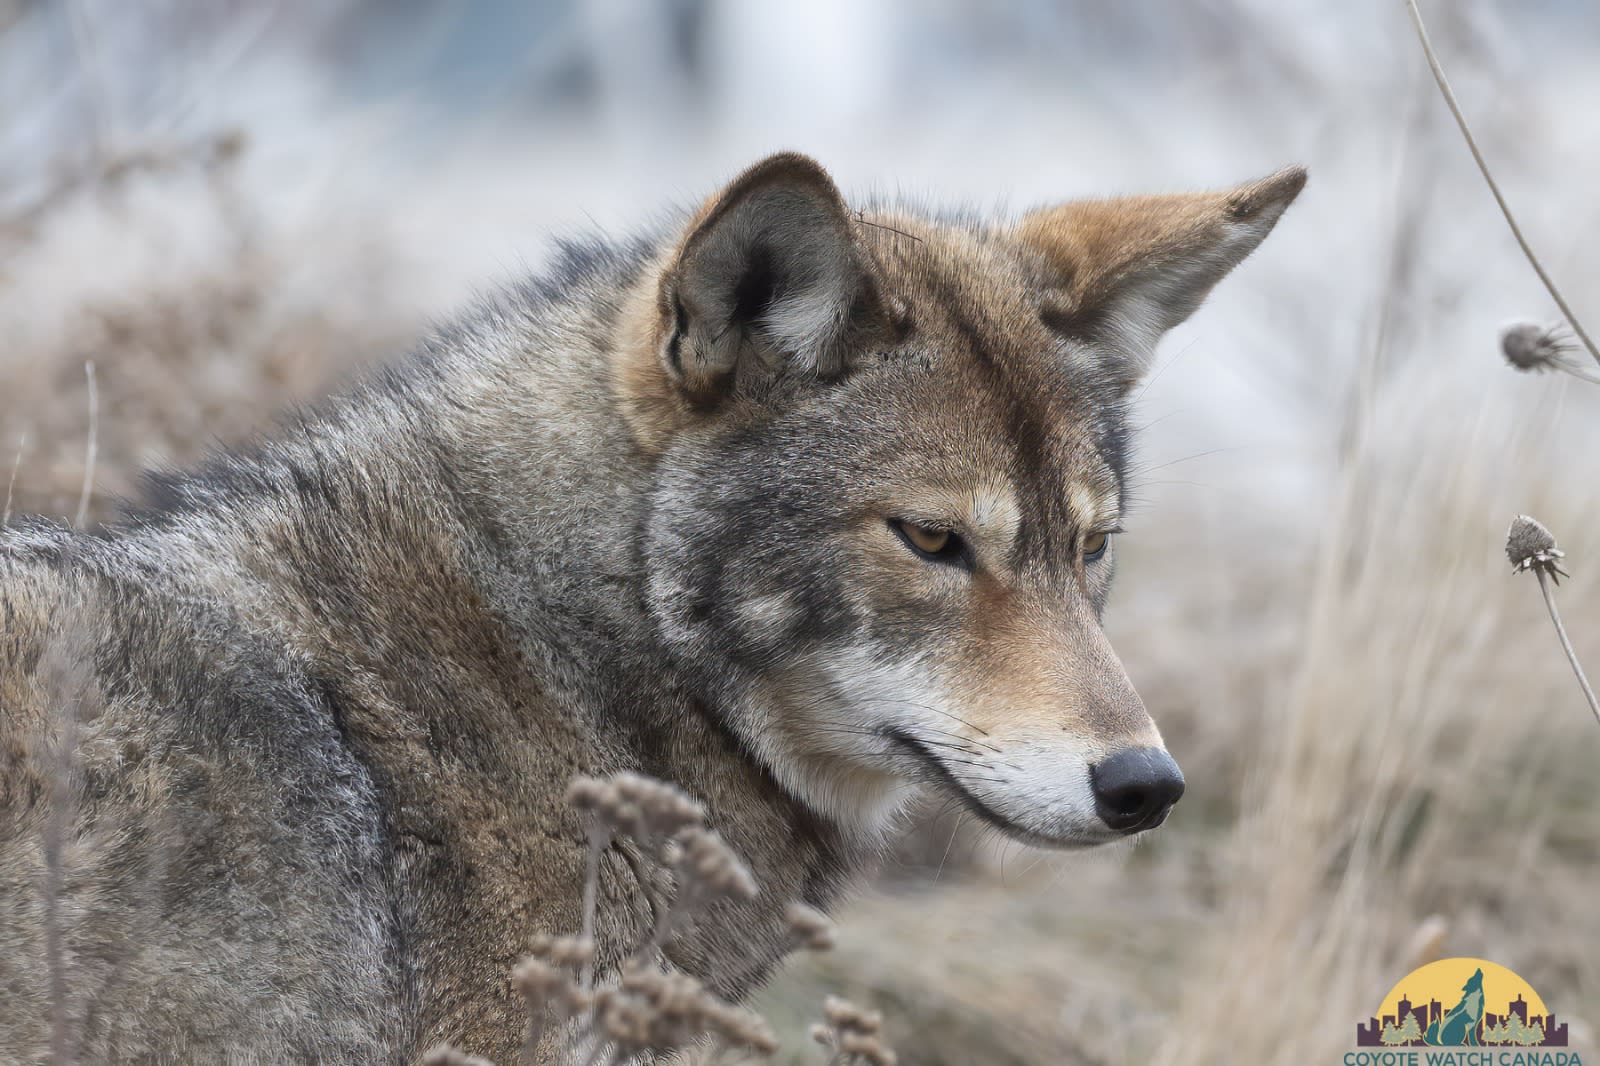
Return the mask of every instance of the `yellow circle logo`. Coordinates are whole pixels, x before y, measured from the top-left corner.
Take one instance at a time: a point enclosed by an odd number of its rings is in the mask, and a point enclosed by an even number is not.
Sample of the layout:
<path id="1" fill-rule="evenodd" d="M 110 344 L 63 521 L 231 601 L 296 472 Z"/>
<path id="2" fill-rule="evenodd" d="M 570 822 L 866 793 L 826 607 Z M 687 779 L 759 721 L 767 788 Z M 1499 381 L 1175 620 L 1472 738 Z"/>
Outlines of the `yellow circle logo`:
<path id="1" fill-rule="evenodd" d="M 1569 1026 L 1554 1015 L 1530 985 L 1507 967 L 1479 958 L 1453 958 L 1430 963 L 1410 973 L 1392 988 L 1373 1017 L 1356 1029 L 1359 1047 L 1408 1047 L 1431 1046 L 1456 1047 L 1567 1047 Z"/>

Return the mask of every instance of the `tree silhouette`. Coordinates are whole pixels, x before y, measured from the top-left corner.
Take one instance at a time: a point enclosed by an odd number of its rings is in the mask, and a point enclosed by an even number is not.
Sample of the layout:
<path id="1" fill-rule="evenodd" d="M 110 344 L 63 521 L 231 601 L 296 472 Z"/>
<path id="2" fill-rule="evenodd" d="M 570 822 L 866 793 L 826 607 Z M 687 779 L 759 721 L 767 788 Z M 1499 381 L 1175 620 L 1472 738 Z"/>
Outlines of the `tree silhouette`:
<path id="1" fill-rule="evenodd" d="M 1397 1046 L 1403 1043 L 1404 1039 L 1401 1035 L 1401 1028 L 1391 1021 L 1384 1024 L 1380 1037 L 1380 1043 L 1386 1046 Z"/>
<path id="2" fill-rule="evenodd" d="M 1399 1037 L 1398 1044 L 1407 1044 L 1421 1039 L 1423 1033 L 1415 1012 L 1409 1012 L 1399 1027 Z"/>
<path id="3" fill-rule="evenodd" d="M 1518 1046 L 1537 1046 L 1542 1043 L 1545 1035 L 1542 1024 L 1529 1025 L 1523 1022 L 1517 1015 L 1510 1015 L 1507 1019 L 1505 1030 L 1505 1042 Z"/>

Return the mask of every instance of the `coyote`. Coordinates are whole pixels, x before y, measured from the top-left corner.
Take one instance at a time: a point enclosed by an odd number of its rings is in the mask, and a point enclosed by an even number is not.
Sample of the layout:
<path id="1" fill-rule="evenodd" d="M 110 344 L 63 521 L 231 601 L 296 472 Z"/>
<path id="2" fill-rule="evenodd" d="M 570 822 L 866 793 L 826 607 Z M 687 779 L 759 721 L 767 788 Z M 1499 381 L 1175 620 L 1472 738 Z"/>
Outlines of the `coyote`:
<path id="1" fill-rule="evenodd" d="M 760 161 L 659 237 L 566 244 L 547 273 L 490 299 L 399 364 L 288 422 L 275 437 L 152 482 L 147 496 L 107 529 L 91 532 L 27 518 L 0 541 L 0 1061 L 43 1061 L 54 1044 L 79 1060 L 396 1062 L 443 1040 L 505 1062 L 515 1058 L 524 1014 L 506 979 L 531 934 L 578 927 L 585 841 L 562 793 L 573 774 L 649 773 L 695 795 L 762 885 L 758 900 L 730 904 L 668 947 L 672 962 L 732 998 L 758 984 L 784 950 L 783 903 L 795 898 L 826 909 L 866 866 L 914 795 L 935 793 L 1016 839 L 1050 847 L 1092 846 L 1159 826 L 1184 782 L 1099 625 L 1117 551 L 1128 444 L 1126 407 L 1159 339 L 1264 238 L 1306 180 L 1297 168 L 1222 193 L 1075 201 L 998 221 L 847 202 L 817 162 L 788 152 Z M 598 945 L 603 972 L 641 924 L 629 863 L 613 850 L 602 861 Z"/>

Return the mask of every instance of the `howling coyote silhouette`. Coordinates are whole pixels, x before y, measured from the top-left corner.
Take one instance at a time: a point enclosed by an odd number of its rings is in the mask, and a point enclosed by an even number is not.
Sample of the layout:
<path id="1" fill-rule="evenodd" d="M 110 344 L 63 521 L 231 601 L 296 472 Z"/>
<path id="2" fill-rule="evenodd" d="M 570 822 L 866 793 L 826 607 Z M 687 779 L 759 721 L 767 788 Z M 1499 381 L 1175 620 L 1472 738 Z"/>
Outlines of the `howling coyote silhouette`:
<path id="1" fill-rule="evenodd" d="M 1431 1046 L 1479 1046 L 1478 1030 L 1484 1011 L 1483 972 L 1480 967 L 1463 987 L 1463 995 L 1459 1002 L 1441 1018 L 1431 1024 L 1424 1038 L 1425 1044 Z"/>

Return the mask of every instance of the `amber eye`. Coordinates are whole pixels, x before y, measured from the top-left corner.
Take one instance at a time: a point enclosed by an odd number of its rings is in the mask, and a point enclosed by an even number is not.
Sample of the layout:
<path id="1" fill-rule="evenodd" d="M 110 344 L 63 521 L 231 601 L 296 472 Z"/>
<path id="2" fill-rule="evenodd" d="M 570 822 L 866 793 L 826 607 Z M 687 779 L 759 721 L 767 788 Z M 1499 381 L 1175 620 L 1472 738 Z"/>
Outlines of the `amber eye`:
<path id="1" fill-rule="evenodd" d="M 1085 561 L 1092 561 L 1102 557 L 1109 543 L 1109 535 L 1105 533 L 1091 533 L 1084 537 L 1082 550 Z"/>
<path id="2" fill-rule="evenodd" d="M 947 548 L 951 539 L 950 533 L 946 530 L 931 529 L 911 524 L 904 524 L 903 528 L 906 537 L 917 550 L 932 555 L 938 554 Z"/>
<path id="3" fill-rule="evenodd" d="M 889 524 L 891 528 L 911 550 L 923 558 L 934 561 L 961 563 L 966 562 L 967 554 L 964 543 L 959 536 L 949 530 L 931 527 L 905 520 L 891 520 Z"/>

